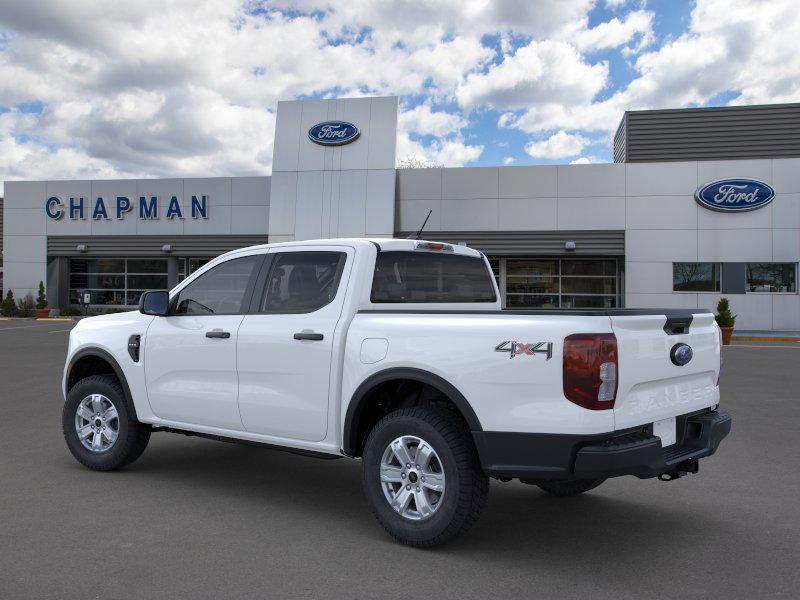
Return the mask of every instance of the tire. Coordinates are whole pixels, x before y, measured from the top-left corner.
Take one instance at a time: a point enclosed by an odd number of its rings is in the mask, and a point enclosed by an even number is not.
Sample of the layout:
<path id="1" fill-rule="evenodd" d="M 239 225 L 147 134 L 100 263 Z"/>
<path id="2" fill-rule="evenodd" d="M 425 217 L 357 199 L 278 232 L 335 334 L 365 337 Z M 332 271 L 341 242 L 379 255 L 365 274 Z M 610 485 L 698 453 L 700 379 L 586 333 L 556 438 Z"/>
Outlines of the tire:
<path id="1" fill-rule="evenodd" d="M 119 381 L 113 375 L 102 374 L 87 377 L 81 380 L 68 392 L 62 415 L 62 425 L 64 437 L 70 451 L 77 461 L 92 470 L 107 471 L 121 468 L 135 461 L 142 453 L 148 444 L 151 432 L 151 426 L 137 422 L 132 416 L 133 412 L 129 406 Z M 78 425 L 83 425 L 80 432 L 85 433 L 87 425 L 92 429 L 86 437 L 79 436 Z M 92 428 L 95 422 L 106 430 L 101 429 L 99 434 L 96 429 Z M 94 409 L 98 406 L 102 406 L 101 413 Z M 115 410 L 116 416 L 109 410 L 112 406 Z M 113 443 L 109 437 L 116 433 Z M 95 412 L 90 414 L 85 408 Z M 98 435 L 100 440 L 94 445 Z M 101 420 L 95 421 L 100 414 Z M 96 399 L 100 404 L 95 404 Z"/>
<path id="2" fill-rule="evenodd" d="M 416 407 L 401 409 L 387 415 L 374 426 L 367 439 L 363 455 L 362 487 L 370 508 L 384 529 L 399 542 L 416 547 L 432 547 L 443 543 L 464 532 L 477 521 L 488 499 L 489 480 L 481 468 L 477 453 L 466 424 L 447 412 Z M 407 447 L 411 461 L 422 460 L 422 465 L 411 464 L 411 469 L 401 469 L 401 480 L 397 480 L 397 455 L 392 449 L 399 440 L 403 440 L 401 444 L 413 444 Z M 406 516 L 390 505 L 390 496 L 400 503 L 397 493 L 411 488 Z M 434 491 L 440 480 L 442 492 Z M 425 473 L 429 474 L 427 484 L 423 483 Z M 396 481 L 382 481 L 383 475 Z M 419 444 L 413 449 L 414 440 L 420 440 Z M 420 447 L 425 455 L 420 460 Z"/>
<path id="3" fill-rule="evenodd" d="M 583 479 L 579 480 L 569 480 L 565 481 L 551 480 L 536 481 L 536 485 L 545 492 L 558 497 L 565 497 L 577 495 L 586 492 L 595 488 L 603 483 L 606 479 Z"/>

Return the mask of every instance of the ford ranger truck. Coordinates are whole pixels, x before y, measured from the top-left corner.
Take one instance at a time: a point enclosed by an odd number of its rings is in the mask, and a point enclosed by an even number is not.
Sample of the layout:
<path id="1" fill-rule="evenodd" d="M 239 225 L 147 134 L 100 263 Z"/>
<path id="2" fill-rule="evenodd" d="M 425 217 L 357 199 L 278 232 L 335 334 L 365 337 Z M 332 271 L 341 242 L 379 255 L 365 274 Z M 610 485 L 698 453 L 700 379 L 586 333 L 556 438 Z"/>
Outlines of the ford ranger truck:
<path id="1" fill-rule="evenodd" d="M 477 520 L 486 503 L 490 479 L 523 481 L 558 497 L 585 493 L 612 477 L 627 475 L 670 480 L 698 471 L 698 460 L 714 453 L 731 428 L 731 418 L 719 409 L 720 332 L 711 313 L 702 309 L 502 310 L 497 285 L 485 255 L 468 247 L 427 241 L 392 239 L 338 239 L 261 245 L 223 254 L 189 276 L 171 291 L 144 292 L 137 311 L 85 318 L 72 328 L 63 380 L 63 432 L 70 451 L 83 465 L 100 472 L 124 467 L 141 456 L 153 432 L 170 432 L 254 444 L 325 458 L 361 458 L 364 494 L 379 523 L 397 540 L 413 546 L 434 546 L 466 530 Z"/>

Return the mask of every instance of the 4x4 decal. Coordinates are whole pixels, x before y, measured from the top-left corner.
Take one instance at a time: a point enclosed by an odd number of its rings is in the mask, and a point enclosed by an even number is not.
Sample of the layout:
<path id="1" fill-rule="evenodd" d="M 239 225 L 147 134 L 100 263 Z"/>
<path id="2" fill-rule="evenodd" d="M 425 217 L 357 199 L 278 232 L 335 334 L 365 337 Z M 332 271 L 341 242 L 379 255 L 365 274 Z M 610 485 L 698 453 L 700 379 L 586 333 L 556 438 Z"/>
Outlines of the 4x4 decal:
<path id="1" fill-rule="evenodd" d="M 525 343 L 514 341 L 503 341 L 495 347 L 495 352 L 508 352 L 511 359 L 519 355 L 529 355 L 542 354 L 546 355 L 546 360 L 551 360 L 553 351 L 553 342 L 547 342 Z"/>

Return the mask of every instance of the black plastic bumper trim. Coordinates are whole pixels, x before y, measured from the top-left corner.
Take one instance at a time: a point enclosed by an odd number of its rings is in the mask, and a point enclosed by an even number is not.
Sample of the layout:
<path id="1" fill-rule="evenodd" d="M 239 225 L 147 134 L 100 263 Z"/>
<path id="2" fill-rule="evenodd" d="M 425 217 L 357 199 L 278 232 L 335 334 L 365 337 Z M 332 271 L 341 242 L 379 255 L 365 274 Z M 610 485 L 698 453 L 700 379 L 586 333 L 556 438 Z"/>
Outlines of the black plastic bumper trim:
<path id="1" fill-rule="evenodd" d="M 655 477 L 663 473 L 682 470 L 681 465 L 714 454 L 722 441 L 731 431 L 731 417 L 722 411 L 702 411 L 704 412 L 677 417 L 678 434 L 676 444 L 663 450 L 660 438 L 653 436 L 649 425 L 616 432 L 611 434 L 587 435 L 538 434 L 497 432 L 472 432 L 484 470 L 492 477 L 529 480 L 544 479 L 574 479 L 607 478 L 631 474 L 640 478 Z"/>

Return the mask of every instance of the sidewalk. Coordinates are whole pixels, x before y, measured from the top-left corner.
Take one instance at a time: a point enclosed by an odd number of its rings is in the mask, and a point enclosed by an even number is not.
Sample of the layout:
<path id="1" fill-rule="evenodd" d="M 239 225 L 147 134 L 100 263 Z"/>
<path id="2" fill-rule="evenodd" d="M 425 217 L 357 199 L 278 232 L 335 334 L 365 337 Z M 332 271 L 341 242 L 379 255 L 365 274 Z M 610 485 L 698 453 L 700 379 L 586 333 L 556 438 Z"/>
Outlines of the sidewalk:
<path id="1" fill-rule="evenodd" d="M 748 330 L 741 330 L 735 329 L 732 337 L 732 341 L 763 341 L 786 342 L 800 342 L 800 331 L 786 330 L 788 331 L 770 331 Z"/>

